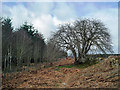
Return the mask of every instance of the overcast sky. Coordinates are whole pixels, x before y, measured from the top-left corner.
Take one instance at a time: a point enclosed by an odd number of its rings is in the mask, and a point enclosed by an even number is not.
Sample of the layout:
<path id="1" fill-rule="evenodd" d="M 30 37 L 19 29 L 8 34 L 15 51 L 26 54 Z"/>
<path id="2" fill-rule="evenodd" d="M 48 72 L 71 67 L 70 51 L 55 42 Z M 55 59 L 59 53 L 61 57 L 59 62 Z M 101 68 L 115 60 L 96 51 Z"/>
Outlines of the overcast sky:
<path id="1" fill-rule="evenodd" d="M 108 28 L 111 35 L 115 53 L 119 52 L 118 51 L 118 3 L 116 2 L 5 2 L 3 3 L 2 4 L 2 16 L 12 18 L 13 26 L 16 28 L 23 24 L 26 21 L 34 25 L 35 28 L 38 29 L 39 32 L 43 34 L 46 39 L 50 37 L 52 31 L 55 31 L 58 25 L 64 23 L 68 21 L 74 21 L 75 19 L 82 18 L 88 18 L 92 19 L 93 18 L 101 20 L 106 26 Z"/>

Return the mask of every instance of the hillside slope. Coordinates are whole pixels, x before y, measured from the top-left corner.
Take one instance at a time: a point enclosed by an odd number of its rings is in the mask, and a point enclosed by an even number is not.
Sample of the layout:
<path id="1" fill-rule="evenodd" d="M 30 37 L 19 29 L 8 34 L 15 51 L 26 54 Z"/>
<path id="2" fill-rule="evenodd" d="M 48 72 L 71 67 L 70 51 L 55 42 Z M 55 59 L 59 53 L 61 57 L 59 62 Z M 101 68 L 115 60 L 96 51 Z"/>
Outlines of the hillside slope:
<path id="1" fill-rule="evenodd" d="M 74 63 L 74 59 L 64 59 L 57 62 L 52 63 L 52 67 L 37 69 L 38 70 L 33 70 L 20 72 L 8 74 L 7 78 L 4 78 L 4 75 L 3 78 L 3 88 L 117 88 L 118 86 L 119 77 L 118 76 L 118 65 L 112 65 L 111 67 L 111 59 L 117 60 L 114 58 L 116 57 L 110 57 L 106 59 L 97 64 L 90 66 L 86 68 L 78 68 L 74 66 L 70 65 Z"/>

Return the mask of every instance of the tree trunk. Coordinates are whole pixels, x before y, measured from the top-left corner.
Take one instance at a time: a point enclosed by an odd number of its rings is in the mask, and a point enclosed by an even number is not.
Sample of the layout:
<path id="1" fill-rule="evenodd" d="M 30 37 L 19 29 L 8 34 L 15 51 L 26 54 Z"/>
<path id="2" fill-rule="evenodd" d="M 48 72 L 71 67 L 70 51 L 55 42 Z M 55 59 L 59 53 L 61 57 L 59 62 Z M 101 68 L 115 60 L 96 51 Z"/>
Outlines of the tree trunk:
<path id="1" fill-rule="evenodd" d="M 81 54 L 78 50 L 78 64 L 81 64 L 85 62 L 86 60 L 86 54 L 82 53 Z"/>
<path id="2" fill-rule="evenodd" d="M 77 55 L 75 51 L 73 51 L 73 53 L 75 60 L 74 64 L 78 64 L 78 62 Z"/>
<path id="3" fill-rule="evenodd" d="M 10 71 L 11 69 L 11 55 L 10 57 Z"/>
<path id="4" fill-rule="evenodd" d="M 80 65 L 81 64 L 85 62 L 87 58 L 86 59 L 86 54 L 81 54 L 78 59 Z"/>
<path id="5" fill-rule="evenodd" d="M 11 71 L 11 66 L 12 56 L 11 51 L 12 53 L 11 49 L 11 45 L 10 47 L 10 57 L 9 55 L 10 59 L 10 69 Z"/>
<path id="6" fill-rule="evenodd" d="M 78 65 L 79 63 L 77 58 L 75 56 L 75 60 L 74 64 Z"/>
<path id="7" fill-rule="evenodd" d="M 7 59 L 5 54 L 5 58 L 4 67 L 4 71 L 6 67 L 6 61 Z"/>
<path id="8" fill-rule="evenodd" d="M 75 64 L 79 63 L 78 62 L 77 57 L 77 55 L 74 49 L 71 50 L 75 59 L 74 65 Z"/>

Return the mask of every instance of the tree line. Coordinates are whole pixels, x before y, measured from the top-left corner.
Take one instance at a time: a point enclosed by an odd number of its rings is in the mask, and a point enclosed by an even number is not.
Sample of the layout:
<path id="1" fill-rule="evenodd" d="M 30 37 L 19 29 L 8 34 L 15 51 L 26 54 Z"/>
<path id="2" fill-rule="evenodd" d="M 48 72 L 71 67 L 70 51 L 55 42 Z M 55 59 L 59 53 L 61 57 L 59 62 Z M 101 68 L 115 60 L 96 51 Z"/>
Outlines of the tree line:
<path id="1" fill-rule="evenodd" d="M 78 19 L 71 23 L 67 23 L 59 25 L 56 32 L 53 33 L 50 38 L 47 42 L 45 42 L 44 37 L 41 33 L 38 33 L 38 30 L 33 27 L 33 25 L 29 24 L 26 22 L 18 28 L 16 30 L 12 25 L 12 20 L 9 18 L 3 18 L 5 19 L 1 19 L 2 25 L 2 63 L 3 69 L 8 68 L 12 69 L 11 68 L 12 65 L 18 66 L 29 65 L 30 63 L 34 63 L 51 62 L 57 60 L 58 58 L 67 57 L 67 52 L 69 49 L 72 53 L 75 59 L 75 64 L 79 64 L 84 63 L 87 61 L 91 62 L 91 58 L 87 56 L 90 54 L 100 54 L 113 53 L 112 45 L 111 36 L 108 30 L 104 24 L 104 23 L 99 20 L 93 19 Z"/>
<path id="2" fill-rule="evenodd" d="M 0 20 L 2 24 L 2 65 L 3 71 L 7 69 L 11 70 L 12 66 L 20 67 L 24 65 L 30 65 L 30 63 L 33 63 L 38 64 L 36 63 L 50 62 L 56 60 L 58 59 L 56 58 L 66 57 L 67 55 L 67 54 L 64 50 L 59 47 L 55 46 L 54 45 L 49 39 L 46 44 L 44 37 L 41 33 L 37 32 L 39 31 L 32 26 L 34 25 L 29 24 L 26 22 L 22 25 L 19 28 L 15 29 L 12 23 L 12 19 L 8 18 L 1 18 Z"/>

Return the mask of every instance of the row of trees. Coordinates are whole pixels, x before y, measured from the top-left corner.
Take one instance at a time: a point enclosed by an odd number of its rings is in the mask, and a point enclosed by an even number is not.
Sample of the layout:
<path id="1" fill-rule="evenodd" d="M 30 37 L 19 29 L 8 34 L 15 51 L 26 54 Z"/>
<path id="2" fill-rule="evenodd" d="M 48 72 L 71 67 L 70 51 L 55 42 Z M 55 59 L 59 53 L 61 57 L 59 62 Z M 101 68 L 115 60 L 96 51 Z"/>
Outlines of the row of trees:
<path id="1" fill-rule="evenodd" d="M 54 47 L 54 46 L 49 40 L 48 43 L 45 43 L 43 35 L 39 33 L 38 32 L 34 27 L 26 22 L 21 26 L 19 27 L 21 28 L 16 29 L 12 26 L 12 22 L 10 18 L 7 18 L 3 19 L 2 17 L 1 21 L 2 25 L 2 64 L 3 70 L 6 69 L 6 68 L 11 70 L 11 67 L 14 66 L 21 67 L 19 66 L 25 65 L 29 65 L 31 63 L 41 63 L 47 61 L 56 60 L 54 59 L 59 58 L 67 55 L 67 53 L 59 47 Z"/>
<path id="2" fill-rule="evenodd" d="M 17 66 L 23 66 L 21 65 L 25 64 L 29 65 L 31 63 L 46 62 L 44 61 L 48 62 L 56 60 L 57 58 L 66 57 L 67 55 L 66 51 L 70 50 L 75 58 L 75 64 L 79 64 L 89 60 L 88 55 L 88 54 L 93 53 L 91 54 L 102 53 L 113 53 L 112 46 L 111 38 L 107 28 L 105 26 L 101 21 L 93 19 L 94 20 L 86 19 L 79 19 L 72 23 L 70 23 L 64 24 L 59 26 L 57 31 L 53 33 L 53 34 L 46 44 L 45 42 L 42 34 L 38 33 L 38 31 L 32 26 L 34 25 L 29 25 L 28 23 L 24 23 L 21 27 L 15 30 L 14 31 L 14 27 L 12 27 L 12 24 L 11 19 L 7 18 L 8 19 L 1 19 L 2 25 L 2 42 L 3 40 L 2 47 L 2 58 L 3 68 L 7 68 L 5 67 L 11 68 L 12 63 L 13 64 Z"/>
<path id="3" fill-rule="evenodd" d="M 54 33 L 51 39 L 56 45 L 56 46 L 60 46 L 60 47 L 65 49 L 67 50 L 71 50 L 72 53 L 75 58 L 75 64 L 79 64 L 84 62 L 90 59 L 86 56 L 91 53 L 93 54 L 100 53 L 113 53 L 112 46 L 111 38 L 108 30 L 106 27 L 101 21 L 93 19 L 94 20 L 86 19 L 79 19 L 72 23 L 69 23 L 61 25 L 58 27 L 58 31 Z"/>

